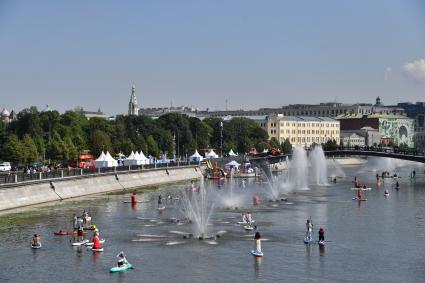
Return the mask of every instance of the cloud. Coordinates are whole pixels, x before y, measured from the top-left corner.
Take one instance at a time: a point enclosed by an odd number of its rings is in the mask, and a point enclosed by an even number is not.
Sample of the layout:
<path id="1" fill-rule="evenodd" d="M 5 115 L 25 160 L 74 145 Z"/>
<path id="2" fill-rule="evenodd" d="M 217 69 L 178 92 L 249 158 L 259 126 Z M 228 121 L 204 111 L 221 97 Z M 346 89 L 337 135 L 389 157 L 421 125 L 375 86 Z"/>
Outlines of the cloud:
<path id="1" fill-rule="evenodd" d="M 384 73 L 384 79 L 385 81 L 389 80 L 390 74 L 392 70 L 391 67 L 386 67 Z"/>
<path id="2" fill-rule="evenodd" d="M 413 62 L 405 64 L 403 67 L 403 71 L 409 76 L 415 80 L 425 82 L 425 59 L 420 59 Z"/>

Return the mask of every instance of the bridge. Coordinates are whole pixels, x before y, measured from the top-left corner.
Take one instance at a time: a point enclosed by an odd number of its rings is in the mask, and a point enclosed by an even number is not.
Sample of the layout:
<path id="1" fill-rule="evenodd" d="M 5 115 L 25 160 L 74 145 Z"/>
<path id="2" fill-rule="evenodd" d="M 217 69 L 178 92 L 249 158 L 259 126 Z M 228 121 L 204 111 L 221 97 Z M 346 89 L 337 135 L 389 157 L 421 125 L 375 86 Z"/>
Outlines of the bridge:
<path id="1" fill-rule="evenodd" d="M 417 152 L 413 153 L 409 152 L 396 152 L 388 149 L 384 150 L 370 150 L 349 148 L 349 149 L 343 148 L 345 149 L 325 150 L 324 152 L 326 157 L 332 157 L 355 156 L 361 156 L 384 157 L 405 160 L 423 163 L 425 164 L 425 154 Z M 265 156 L 255 156 L 250 158 L 250 161 L 254 163 L 263 161 L 267 159 L 271 164 L 279 162 L 284 160 L 288 157 L 291 157 L 292 154 L 280 154 L 282 155 L 272 156 L 271 155 Z"/>

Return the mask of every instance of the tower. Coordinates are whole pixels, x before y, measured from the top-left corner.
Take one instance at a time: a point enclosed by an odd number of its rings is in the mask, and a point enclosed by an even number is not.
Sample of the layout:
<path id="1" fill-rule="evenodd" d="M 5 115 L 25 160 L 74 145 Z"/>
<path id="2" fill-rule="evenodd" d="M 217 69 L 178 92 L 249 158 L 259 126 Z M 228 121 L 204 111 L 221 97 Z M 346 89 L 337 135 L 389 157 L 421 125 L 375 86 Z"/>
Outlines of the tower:
<path id="1" fill-rule="evenodd" d="M 132 87 L 130 100 L 129 102 L 128 115 L 138 115 L 138 111 L 139 109 L 137 99 L 135 93 L 135 86 L 133 83 Z"/>

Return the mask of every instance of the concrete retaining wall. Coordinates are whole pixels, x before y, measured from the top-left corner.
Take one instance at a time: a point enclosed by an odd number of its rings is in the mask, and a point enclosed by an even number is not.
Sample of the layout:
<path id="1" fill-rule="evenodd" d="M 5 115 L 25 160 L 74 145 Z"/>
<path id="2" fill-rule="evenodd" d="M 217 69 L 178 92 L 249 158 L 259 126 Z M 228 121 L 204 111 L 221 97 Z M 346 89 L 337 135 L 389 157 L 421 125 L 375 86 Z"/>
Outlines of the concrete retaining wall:
<path id="1" fill-rule="evenodd" d="M 49 181 L 43 182 L 21 184 L 12 187 L 0 189 L 0 210 L 4 210 L 9 209 L 43 203 L 63 199 L 78 197 L 86 195 L 102 193 L 151 185 L 194 179 L 202 177 L 201 170 L 197 167 L 183 167 L 185 168 L 158 169 L 134 172 L 123 172 L 123 173 L 86 176 L 65 178 L 52 180 L 52 185 Z"/>

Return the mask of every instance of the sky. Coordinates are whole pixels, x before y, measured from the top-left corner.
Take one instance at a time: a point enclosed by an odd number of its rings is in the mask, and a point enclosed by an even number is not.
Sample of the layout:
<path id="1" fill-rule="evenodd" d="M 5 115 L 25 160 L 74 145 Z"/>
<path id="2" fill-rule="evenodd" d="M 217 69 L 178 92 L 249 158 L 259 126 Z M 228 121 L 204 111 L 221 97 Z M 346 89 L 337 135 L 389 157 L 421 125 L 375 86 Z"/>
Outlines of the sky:
<path id="1" fill-rule="evenodd" d="M 34 105 L 41 109 L 47 104 L 61 112 L 81 105 L 86 110 L 101 110 L 110 115 L 127 113 L 132 83 L 136 84 L 136 94 L 140 107 L 194 106 L 203 109 L 256 109 L 260 107 L 279 107 L 285 104 L 330 102 L 335 101 L 346 103 L 366 102 L 373 103 L 378 94 L 385 105 L 405 101 L 425 101 L 425 3 L 420 0 L 321 0 L 266 0 L 262 1 L 242 0 L 144 0 L 136 1 L 76 0 L 72 1 L 40 0 L 0 0 L 0 107 L 18 110 Z"/>

